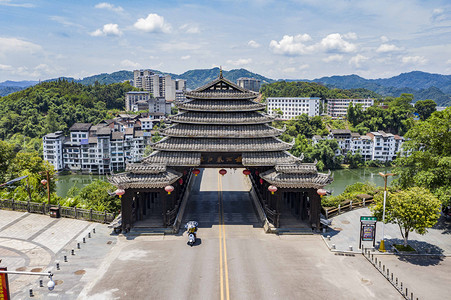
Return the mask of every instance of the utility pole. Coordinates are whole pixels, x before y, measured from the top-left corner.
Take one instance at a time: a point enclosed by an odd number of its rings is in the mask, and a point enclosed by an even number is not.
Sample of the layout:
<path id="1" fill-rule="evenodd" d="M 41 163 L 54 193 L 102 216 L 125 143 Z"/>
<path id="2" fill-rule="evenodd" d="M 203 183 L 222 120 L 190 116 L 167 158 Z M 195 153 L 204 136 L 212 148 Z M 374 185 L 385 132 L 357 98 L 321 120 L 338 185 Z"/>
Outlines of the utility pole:
<path id="1" fill-rule="evenodd" d="M 50 179 L 49 172 L 47 169 L 46 173 L 47 179 L 47 185 L 48 201 L 49 206 L 50 204 Z"/>
<path id="2" fill-rule="evenodd" d="M 387 185 L 387 180 L 388 176 L 394 176 L 397 174 L 391 173 L 387 173 L 385 174 L 381 172 L 378 174 L 384 178 L 384 193 L 383 208 L 382 227 L 382 239 L 380 243 L 379 250 L 380 252 L 384 252 L 386 251 L 385 246 L 385 241 L 384 243 L 385 237 L 384 233 L 385 221 L 385 209 L 386 205 Z"/>

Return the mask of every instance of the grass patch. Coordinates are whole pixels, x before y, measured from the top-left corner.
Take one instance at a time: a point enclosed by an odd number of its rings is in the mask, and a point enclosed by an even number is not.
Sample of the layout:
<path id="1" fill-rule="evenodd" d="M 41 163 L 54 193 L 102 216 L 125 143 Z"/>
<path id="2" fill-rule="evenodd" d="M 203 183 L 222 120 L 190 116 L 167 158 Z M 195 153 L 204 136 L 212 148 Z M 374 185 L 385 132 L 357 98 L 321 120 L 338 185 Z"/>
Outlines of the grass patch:
<path id="1" fill-rule="evenodd" d="M 409 245 L 405 246 L 400 244 L 395 244 L 393 245 L 398 251 L 409 252 L 415 252 L 416 250 L 412 247 Z"/>

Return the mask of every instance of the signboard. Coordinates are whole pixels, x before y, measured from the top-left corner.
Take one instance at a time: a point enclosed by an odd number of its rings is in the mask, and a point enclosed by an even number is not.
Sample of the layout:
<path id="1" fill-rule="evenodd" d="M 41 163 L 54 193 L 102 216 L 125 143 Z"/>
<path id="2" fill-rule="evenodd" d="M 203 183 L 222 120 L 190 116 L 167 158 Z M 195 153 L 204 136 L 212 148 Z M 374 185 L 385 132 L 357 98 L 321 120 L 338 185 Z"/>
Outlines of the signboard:
<path id="1" fill-rule="evenodd" d="M 231 165 L 235 166 L 237 165 L 241 166 L 242 164 L 242 158 L 241 153 L 222 153 L 224 154 L 218 153 L 202 153 L 201 156 L 201 165 L 204 166 L 217 166 L 224 166 Z"/>
<path id="2" fill-rule="evenodd" d="M 374 235 L 374 226 L 370 225 L 366 225 L 368 226 L 363 226 L 363 230 L 362 241 L 373 241 Z"/>
<path id="3" fill-rule="evenodd" d="M 377 218 L 373 216 L 361 216 L 360 219 L 360 231 L 359 248 L 361 248 L 362 241 L 372 241 L 373 243 L 373 247 L 375 246 L 375 242 L 376 228 Z"/>
<path id="4" fill-rule="evenodd" d="M 0 300 L 9 300 L 11 299 L 9 294 L 8 275 L 9 274 L 0 273 Z M 8 269 L 6 268 L 0 268 L 0 271 L 5 271 Z"/>

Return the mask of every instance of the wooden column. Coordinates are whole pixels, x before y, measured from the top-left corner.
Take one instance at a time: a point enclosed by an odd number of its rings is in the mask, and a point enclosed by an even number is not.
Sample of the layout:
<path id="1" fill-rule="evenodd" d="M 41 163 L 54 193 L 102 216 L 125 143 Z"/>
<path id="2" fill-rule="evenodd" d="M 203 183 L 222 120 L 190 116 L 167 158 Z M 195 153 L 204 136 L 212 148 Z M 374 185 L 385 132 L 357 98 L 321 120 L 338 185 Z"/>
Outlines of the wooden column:
<path id="1" fill-rule="evenodd" d="M 319 195 L 317 193 L 317 189 L 310 189 L 308 190 L 308 194 L 310 201 L 310 224 L 314 225 L 319 231 L 320 225 L 320 219 L 321 203 L 321 199 Z"/>
<path id="2" fill-rule="evenodd" d="M 132 215 L 132 203 L 133 199 L 134 191 L 130 189 L 126 189 L 124 194 L 121 198 L 121 204 L 122 224 L 122 230 L 125 232 L 131 228 L 133 224 Z"/>
<path id="3" fill-rule="evenodd" d="M 160 198 L 162 202 L 162 213 L 163 223 L 163 227 L 166 227 L 166 223 L 167 219 L 166 215 L 167 207 L 167 196 L 168 198 L 167 192 L 163 191 L 165 192 L 160 192 Z"/>

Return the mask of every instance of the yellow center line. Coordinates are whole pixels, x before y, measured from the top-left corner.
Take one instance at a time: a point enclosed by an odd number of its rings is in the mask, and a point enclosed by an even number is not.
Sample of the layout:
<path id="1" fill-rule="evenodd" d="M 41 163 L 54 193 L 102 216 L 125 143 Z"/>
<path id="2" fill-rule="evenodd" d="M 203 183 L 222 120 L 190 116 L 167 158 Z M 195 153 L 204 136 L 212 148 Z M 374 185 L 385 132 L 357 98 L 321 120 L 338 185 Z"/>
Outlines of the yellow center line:
<path id="1" fill-rule="evenodd" d="M 218 175 L 218 187 L 219 209 L 219 228 L 220 250 L 220 289 L 221 287 L 220 294 L 221 300 L 225 299 L 224 298 L 224 268 L 225 270 L 225 286 L 226 300 L 230 300 L 229 286 L 228 275 L 227 254 L 226 247 L 225 230 L 224 219 L 223 196 L 222 187 L 222 175 Z"/>
<path id="2" fill-rule="evenodd" d="M 221 205 L 220 190 L 219 192 L 220 183 L 220 179 L 218 176 L 218 190 L 219 210 L 219 238 L 220 246 L 219 250 L 220 254 L 220 299 L 223 300 L 224 298 L 224 292 L 223 273 L 223 267 L 222 248 L 222 233 L 221 226 L 222 222 L 221 218 L 222 214 Z"/>

